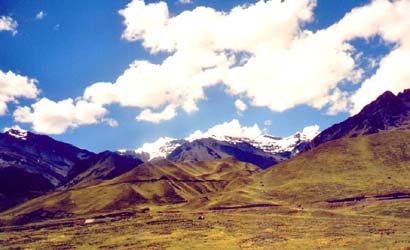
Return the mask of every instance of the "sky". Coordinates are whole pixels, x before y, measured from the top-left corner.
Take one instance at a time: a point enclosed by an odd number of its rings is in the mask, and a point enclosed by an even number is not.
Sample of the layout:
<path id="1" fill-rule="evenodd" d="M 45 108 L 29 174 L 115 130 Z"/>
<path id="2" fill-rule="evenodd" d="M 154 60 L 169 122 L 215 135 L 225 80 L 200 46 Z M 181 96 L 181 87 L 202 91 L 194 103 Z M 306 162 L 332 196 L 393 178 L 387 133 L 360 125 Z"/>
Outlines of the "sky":
<path id="1" fill-rule="evenodd" d="M 145 143 L 166 137 L 181 138 L 217 130 L 236 135 L 265 134 L 288 136 L 307 127 L 318 126 L 322 130 L 355 114 L 368 103 L 387 90 L 397 93 L 410 86 L 410 14 L 410 0 L 364 0 L 289 0 L 241 1 L 190 0 L 152 1 L 134 0 L 80 1 L 62 0 L 56 1 L 0 0 L 0 128 L 18 127 L 55 138 L 95 152 L 106 150 L 135 149 Z"/>

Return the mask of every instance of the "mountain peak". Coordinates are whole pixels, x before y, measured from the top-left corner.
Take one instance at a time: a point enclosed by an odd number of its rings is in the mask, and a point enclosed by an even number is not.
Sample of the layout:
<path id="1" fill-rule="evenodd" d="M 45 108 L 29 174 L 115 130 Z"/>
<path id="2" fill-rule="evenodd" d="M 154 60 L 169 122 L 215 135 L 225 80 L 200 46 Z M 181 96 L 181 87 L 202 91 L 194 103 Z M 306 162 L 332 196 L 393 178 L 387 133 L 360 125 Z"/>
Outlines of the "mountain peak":
<path id="1" fill-rule="evenodd" d="M 357 114 L 340 123 L 336 124 L 325 130 L 313 139 L 312 144 L 314 147 L 328 141 L 338 139 L 344 137 L 355 137 L 361 135 L 373 134 L 385 130 L 393 130 L 397 129 L 410 128 L 410 89 L 407 89 L 395 96 L 391 91 L 386 91 L 375 100 L 367 105 Z"/>
<path id="2" fill-rule="evenodd" d="M 14 127 L 12 128 L 7 128 L 4 130 L 4 134 L 6 134 L 15 138 L 22 140 L 27 140 L 28 133 L 29 132 L 18 127 Z"/>
<path id="3" fill-rule="evenodd" d="M 244 144 L 245 143 L 263 151 L 263 152 L 271 155 L 278 154 L 284 154 L 293 155 L 299 151 L 298 147 L 300 144 L 305 143 L 313 139 L 319 132 L 319 126 L 315 125 L 304 128 L 302 132 L 297 132 L 289 137 L 279 137 L 258 133 L 260 134 L 248 134 L 245 136 L 236 136 L 228 134 L 216 134 L 206 133 L 199 135 L 191 136 L 184 139 L 177 139 L 166 137 L 161 138 L 152 143 L 146 143 L 140 148 L 134 151 L 122 150 L 118 152 L 121 154 L 136 154 L 141 159 L 147 161 L 159 158 L 166 158 L 172 154 L 177 148 L 186 144 L 195 145 L 198 143 L 216 141 L 228 144 L 232 146 Z"/>

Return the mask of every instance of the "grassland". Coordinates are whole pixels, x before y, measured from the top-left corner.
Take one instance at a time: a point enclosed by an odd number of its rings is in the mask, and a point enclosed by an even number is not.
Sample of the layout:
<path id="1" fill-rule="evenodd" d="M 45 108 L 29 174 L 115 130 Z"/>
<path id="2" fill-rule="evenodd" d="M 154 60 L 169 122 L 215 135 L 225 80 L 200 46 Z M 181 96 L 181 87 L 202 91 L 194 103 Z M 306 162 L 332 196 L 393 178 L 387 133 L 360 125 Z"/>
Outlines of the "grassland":
<path id="1" fill-rule="evenodd" d="M 286 207 L 264 207 L 258 208 L 225 210 L 188 213 L 150 213 L 142 214 L 116 221 L 106 220 L 102 223 L 85 225 L 65 226 L 56 226 L 48 228 L 4 232 L 0 232 L 0 243 L 3 249 L 227 249 L 366 249 L 410 249 L 410 220 L 405 220 L 391 216 L 370 216 L 346 214 L 339 211 L 330 211 L 315 209 L 293 209 Z M 205 220 L 198 220 L 198 215 L 204 215 Z"/>
<path id="2" fill-rule="evenodd" d="M 38 198 L 2 214 L 0 218 L 6 221 L 31 212 L 69 212 L 69 216 L 25 225 L 0 227 L 0 244 L 5 249 L 406 249 L 410 249 L 410 130 L 384 132 L 377 134 L 328 142 L 287 162 L 263 171 L 258 170 L 253 166 L 232 160 L 207 162 L 196 164 L 175 164 L 166 162 L 161 165 L 146 165 L 109 181 L 96 185 L 54 193 Z M 88 218 L 97 218 L 96 223 L 84 225 L 80 222 Z M 132 214 L 125 216 L 106 216 L 124 210 Z M 197 219 L 204 214 L 205 220 Z"/>

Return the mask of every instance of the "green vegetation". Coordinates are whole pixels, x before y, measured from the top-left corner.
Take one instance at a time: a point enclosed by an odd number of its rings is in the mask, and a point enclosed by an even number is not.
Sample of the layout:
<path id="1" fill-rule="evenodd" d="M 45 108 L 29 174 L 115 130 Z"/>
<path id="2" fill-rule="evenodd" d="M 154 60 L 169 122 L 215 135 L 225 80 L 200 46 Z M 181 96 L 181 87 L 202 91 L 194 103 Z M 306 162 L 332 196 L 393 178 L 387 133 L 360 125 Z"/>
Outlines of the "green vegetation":
<path id="1" fill-rule="evenodd" d="M 319 210 L 304 210 L 281 207 L 260 208 L 186 213 L 151 213 L 139 215 L 119 221 L 109 221 L 99 224 L 79 225 L 71 227 L 59 227 L 40 229 L 29 229 L 22 231 L 10 231 L 0 233 L 0 244 L 6 249 L 136 249 L 285 249 L 410 249 L 410 221 L 391 217 L 375 217 L 346 215 Z M 198 220 L 200 214 L 205 216 L 204 220 Z"/>
<path id="2" fill-rule="evenodd" d="M 324 203 L 329 200 L 338 200 L 355 197 L 382 195 L 398 193 L 410 193 L 410 139 L 410 131 L 392 131 L 354 138 L 346 138 L 326 143 L 289 161 L 269 169 L 260 176 L 256 176 L 256 180 L 260 177 L 264 184 L 263 191 L 272 199 L 285 200 L 293 204 L 298 203 L 311 206 Z"/>
<path id="3" fill-rule="evenodd" d="M 27 222 L 28 217 L 44 221 L 21 226 L 7 226 L 0 229 L 0 244 L 6 249 L 310 249 L 410 249 L 410 149 L 410 130 L 382 132 L 377 134 L 328 142 L 289 161 L 263 171 L 252 165 L 230 159 L 189 164 L 164 161 L 145 164 L 111 180 L 94 185 L 83 186 L 48 194 L 1 214 L 2 224 Z M 96 224 L 81 224 L 86 218 L 97 218 Z M 131 212 L 125 216 L 111 215 L 120 211 Z M 197 219 L 204 214 L 205 220 Z"/>

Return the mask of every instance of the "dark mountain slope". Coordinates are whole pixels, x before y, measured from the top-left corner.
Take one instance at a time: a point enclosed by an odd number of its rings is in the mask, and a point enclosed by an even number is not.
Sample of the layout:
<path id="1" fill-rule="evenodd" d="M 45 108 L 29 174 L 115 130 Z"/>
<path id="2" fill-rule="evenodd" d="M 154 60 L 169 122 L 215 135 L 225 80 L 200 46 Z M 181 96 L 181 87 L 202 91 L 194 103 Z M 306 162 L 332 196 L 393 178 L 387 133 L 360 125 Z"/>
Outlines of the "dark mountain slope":
<path id="1" fill-rule="evenodd" d="M 131 156 L 125 155 L 119 155 L 118 153 L 106 151 L 93 156 L 88 159 L 81 161 L 75 165 L 73 167 L 68 174 L 67 178 L 67 182 L 64 186 L 65 188 L 69 188 L 82 186 L 93 185 L 104 180 L 112 179 L 120 175 L 129 171 L 134 168 L 143 163 L 140 159 Z"/>
<path id="2" fill-rule="evenodd" d="M 52 184 L 56 186 L 64 180 L 72 166 L 84 159 L 87 159 L 95 154 L 78 148 L 69 144 L 57 141 L 48 136 L 33 134 L 34 133 L 15 130 L 12 129 L 4 133 L 0 133 L 0 168 L 15 167 L 31 173 L 39 174 L 49 180 Z"/>
<path id="3" fill-rule="evenodd" d="M 237 143 L 231 143 L 223 141 L 220 141 L 210 138 L 201 139 L 186 143 L 175 149 L 167 158 L 172 161 L 179 162 L 194 162 L 227 158 L 232 157 L 240 161 L 254 164 L 263 169 L 271 166 L 289 158 L 290 158 L 290 153 L 275 153 L 277 154 L 268 153 L 245 142 Z"/>
<path id="4" fill-rule="evenodd" d="M 72 166 L 81 160 L 86 159 L 94 155 L 93 153 L 62 142 L 57 141 L 47 136 L 34 134 L 29 132 L 13 129 L 12 129 L 0 134 L 0 211 L 4 210 L 32 198 L 42 194 L 47 191 L 52 189 L 63 182 Z"/>
<path id="5" fill-rule="evenodd" d="M 250 176 L 261 171 L 258 167 L 232 159 L 210 161 L 194 163 L 174 163 L 167 160 L 163 160 L 146 163 L 135 168 L 130 171 L 111 180 L 104 181 L 96 185 L 90 186 L 77 186 L 71 189 L 53 192 L 29 201 L 2 214 L 2 218 L 8 218 L 17 223 L 26 223 L 26 219 L 35 220 L 47 219 L 50 215 L 67 216 L 74 214 L 84 214 L 104 212 L 126 209 L 150 208 L 155 209 L 165 209 L 169 206 L 182 206 L 195 199 L 201 198 L 203 207 L 208 201 L 207 196 L 216 192 L 223 192 L 244 187 L 251 180 Z M 39 211 L 46 211 L 43 215 L 34 216 Z"/>
<path id="6" fill-rule="evenodd" d="M 386 130 L 409 129 L 410 127 L 410 88 L 395 96 L 392 92 L 388 91 L 381 95 L 374 101 L 366 106 L 357 114 L 340 123 L 334 125 L 322 132 L 312 140 L 311 145 L 315 147 L 325 142 L 345 137 L 358 137 L 356 136 L 371 134 Z"/>

